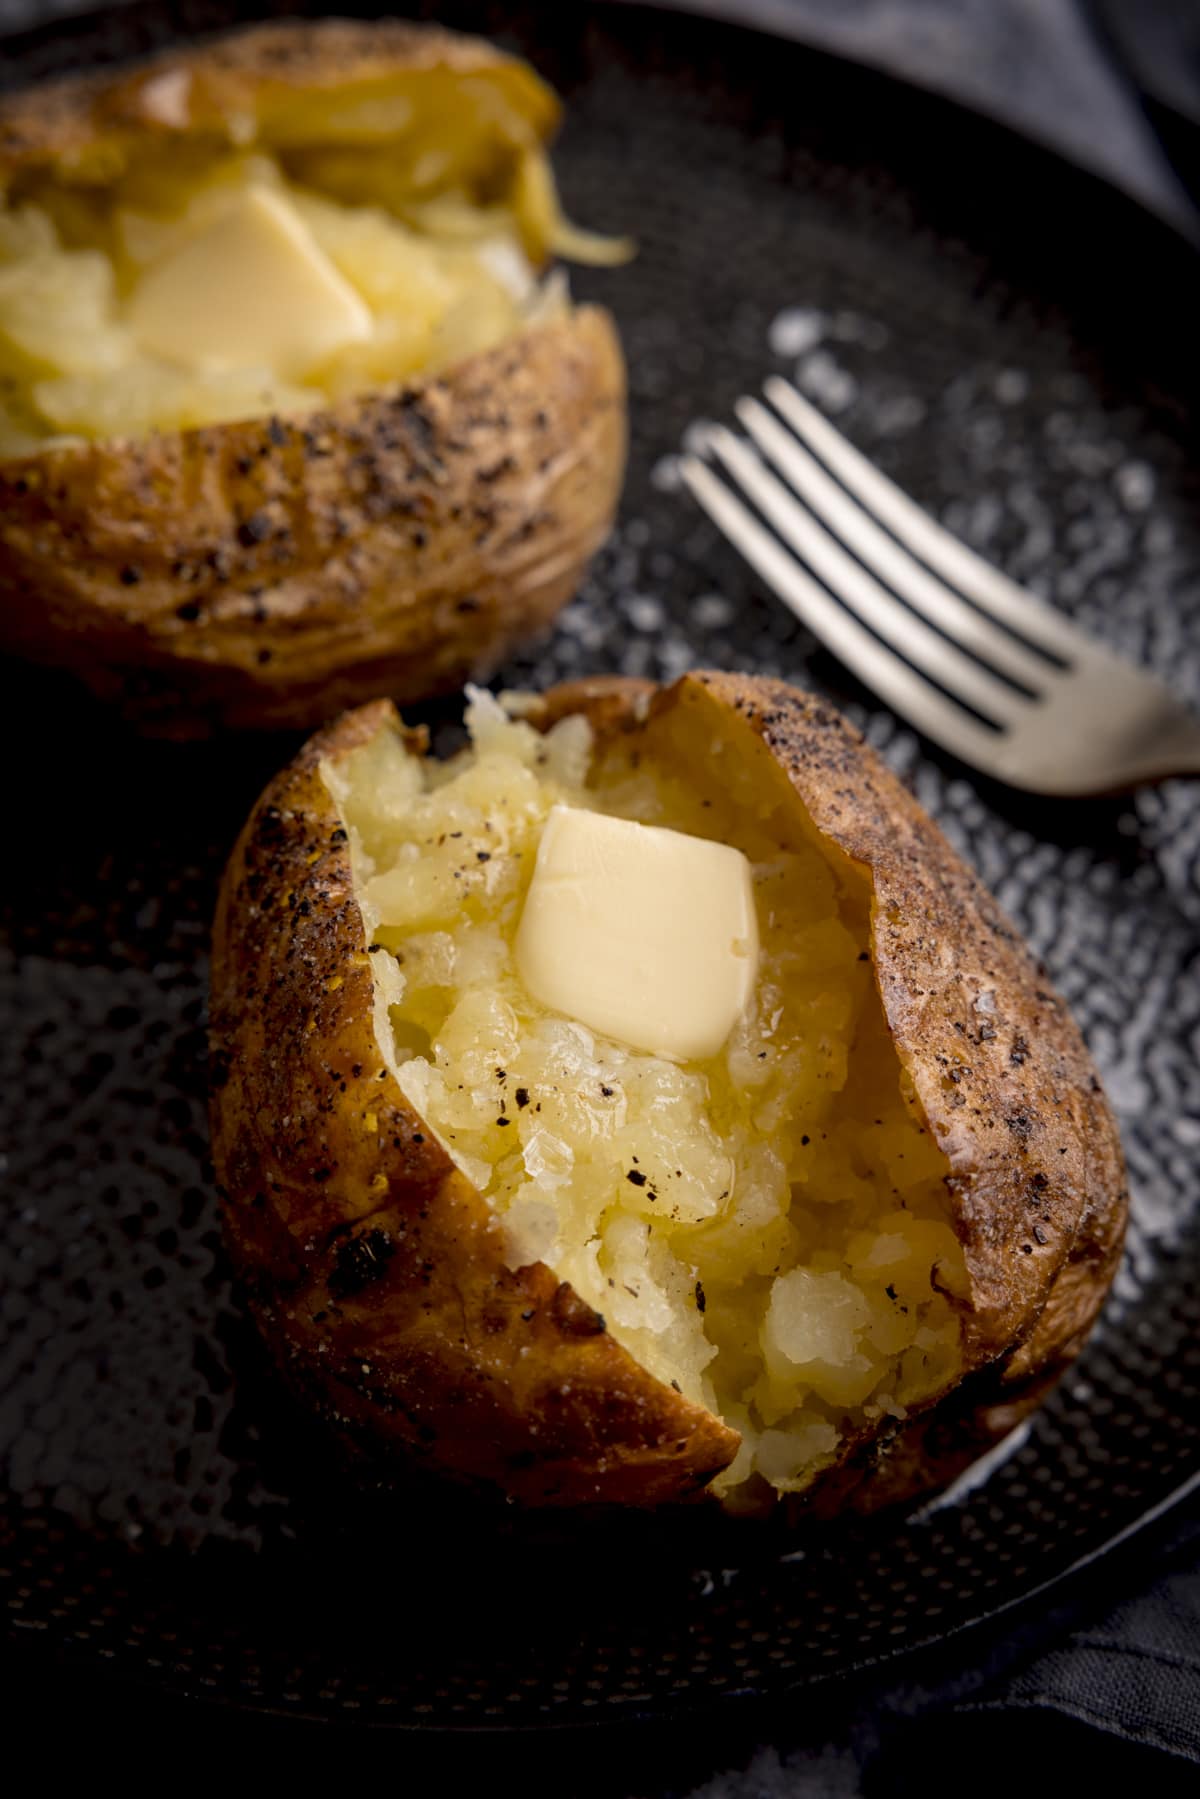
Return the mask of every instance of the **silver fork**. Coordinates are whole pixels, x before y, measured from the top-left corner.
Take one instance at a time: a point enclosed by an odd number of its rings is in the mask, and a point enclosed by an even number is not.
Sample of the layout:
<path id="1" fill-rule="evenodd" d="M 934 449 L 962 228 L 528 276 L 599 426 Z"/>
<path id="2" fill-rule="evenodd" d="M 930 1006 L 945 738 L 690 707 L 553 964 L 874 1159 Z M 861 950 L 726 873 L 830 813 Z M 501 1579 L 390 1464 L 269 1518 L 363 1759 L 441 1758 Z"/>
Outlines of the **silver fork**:
<path id="1" fill-rule="evenodd" d="M 763 386 L 772 409 L 747 396 L 735 408 L 750 441 L 717 424 L 701 429 L 699 449 L 680 458 L 681 478 L 715 522 L 780 598 L 862 681 L 923 733 L 973 767 L 1016 787 L 1047 795 L 1081 796 L 1110 792 L 1179 774 L 1200 774 L 1200 721 L 1157 680 L 1092 639 L 950 535 L 866 459 L 788 381 L 773 375 Z M 717 460 L 730 480 L 721 480 L 705 458 Z"/>

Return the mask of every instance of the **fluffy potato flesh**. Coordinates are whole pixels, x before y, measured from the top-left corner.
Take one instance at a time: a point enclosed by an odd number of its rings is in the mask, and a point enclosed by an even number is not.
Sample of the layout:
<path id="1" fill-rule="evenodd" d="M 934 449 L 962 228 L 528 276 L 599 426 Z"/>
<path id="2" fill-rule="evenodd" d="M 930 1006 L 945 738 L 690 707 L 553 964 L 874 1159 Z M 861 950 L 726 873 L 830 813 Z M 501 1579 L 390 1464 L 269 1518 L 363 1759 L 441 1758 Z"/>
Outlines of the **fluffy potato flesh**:
<path id="1" fill-rule="evenodd" d="M 713 1487 L 734 1505 L 768 1489 L 802 1492 L 852 1438 L 878 1433 L 952 1386 L 962 1371 L 961 1304 L 968 1289 L 963 1253 L 947 1213 L 947 1160 L 934 1142 L 889 1037 L 868 951 L 870 898 L 866 875 L 733 754 L 690 738 L 697 727 L 680 710 L 596 748 L 586 719 L 570 715 L 544 735 L 478 693 L 467 714 L 472 747 L 444 765 L 415 756 L 389 731 L 323 769 L 350 836 L 356 891 L 373 948 L 379 1039 L 406 1097 L 503 1222 L 510 1267 L 544 1262 L 604 1317 L 611 1334 L 650 1372 L 740 1431 L 741 1450 Z M 556 802 L 675 829 L 740 847 L 752 864 L 762 954 L 754 996 L 721 1052 L 705 1063 L 681 1064 L 633 1050 L 540 1007 L 520 985 L 512 949 L 545 818 Z"/>
<path id="2" fill-rule="evenodd" d="M 23 170 L 10 180 L 0 215 L 0 456 L 28 455 L 59 439 L 131 437 L 277 413 L 304 413 L 327 402 L 453 365 L 566 308 L 565 286 L 538 273 L 554 250 L 588 259 L 620 252 L 563 222 L 541 137 L 554 101 L 528 72 L 499 58 L 489 71 L 421 68 L 327 92 L 300 93 L 262 118 L 230 116 L 216 129 L 163 138 L 145 134 L 124 152 L 110 144 L 91 159 Z M 235 366 L 182 367 L 147 348 L 134 327 L 139 283 L 249 190 L 265 190 L 286 200 L 315 247 L 370 309 L 370 335 L 297 368 L 271 356 Z"/>

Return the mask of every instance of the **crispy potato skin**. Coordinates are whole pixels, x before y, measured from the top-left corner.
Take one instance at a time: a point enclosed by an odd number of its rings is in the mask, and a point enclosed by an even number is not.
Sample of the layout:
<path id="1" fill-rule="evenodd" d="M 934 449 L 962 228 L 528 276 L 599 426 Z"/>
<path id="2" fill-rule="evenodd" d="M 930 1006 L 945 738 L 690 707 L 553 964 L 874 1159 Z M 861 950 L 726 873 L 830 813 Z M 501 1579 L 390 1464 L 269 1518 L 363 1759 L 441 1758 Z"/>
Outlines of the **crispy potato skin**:
<path id="1" fill-rule="evenodd" d="M 784 780 L 814 825 L 869 876 L 873 889 L 871 954 L 890 1032 L 932 1134 L 951 1164 L 947 1185 L 952 1225 L 963 1246 L 972 1294 L 963 1315 L 963 1384 L 885 1439 L 862 1440 L 810 1495 L 816 1510 L 871 1509 L 945 1484 L 1035 1407 L 1079 1351 L 1097 1315 L 1120 1258 L 1128 1212 L 1120 1139 L 1092 1060 L 1066 1007 L 1000 907 L 897 778 L 832 706 L 768 678 L 700 672 L 664 691 L 614 677 L 564 686 L 547 696 L 543 721 L 584 710 L 604 734 L 641 728 L 641 718 L 678 706 L 691 708 L 715 738 L 767 752 L 763 777 Z"/>
<path id="2" fill-rule="evenodd" d="M 0 463 L 0 649 L 70 670 L 145 730 L 178 738 L 229 728 L 305 727 L 383 690 L 411 701 L 489 672 L 518 642 L 549 625 L 608 531 L 619 494 L 625 454 L 625 376 L 617 333 L 606 311 L 587 306 L 527 331 L 437 377 L 391 392 L 357 396 L 297 420 L 270 418 L 121 442 L 90 443 Z"/>
<path id="3" fill-rule="evenodd" d="M 548 626 L 611 526 L 623 475 L 626 445 L 625 370 L 614 323 L 604 310 L 586 306 L 540 323 L 439 375 L 341 401 L 299 418 L 262 418 L 149 437 L 84 443 L 0 462 L 0 650 L 68 670 L 147 733 L 192 738 L 226 728 L 307 728 L 383 691 L 406 703 L 488 673 L 520 642 Z M 259 133 L 283 128 L 296 97 L 384 82 L 399 71 L 444 67 L 495 78 L 535 139 L 550 134 L 559 103 L 531 71 L 484 43 L 416 25 L 335 21 L 265 26 L 134 68 L 50 84 L 0 101 L 0 188 L 47 166 L 85 177 L 120 163 L 129 147 L 251 119 Z"/>
<path id="4" fill-rule="evenodd" d="M 244 137 L 248 121 L 259 135 L 283 129 L 297 98 L 386 84 L 399 74 L 442 68 L 464 75 L 483 75 L 497 82 L 536 140 L 550 136 L 562 113 L 556 96 L 529 67 L 483 40 L 426 25 L 395 20 L 296 19 L 254 26 L 186 48 L 172 49 L 135 63 L 41 83 L 0 98 L 0 188 L 31 171 L 55 168 L 82 178 L 104 179 L 132 147 L 198 133 L 225 135 L 233 119 Z"/>
<path id="5" fill-rule="evenodd" d="M 440 1469 L 499 1484 L 526 1501 L 656 1504 L 686 1497 L 733 1456 L 737 1435 L 648 1376 L 597 1327 L 590 1310 L 543 1266 L 508 1273 L 485 1204 L 426 1134 L 381 1062 L 372 1024 L 373 984 L 345 843 L 317 766 L 396 723 L 391 706 L 381 703 L 349 715 L 312 742 L 264 795 L 235 850 L 222 891 L 215 936 L 213 991 L 213 1146 L 229 1238 L 268 1343 L 309 1400 L 357 1440 L 416 1449 Z M 854 1441 L 805 1502 L 816 1512 L 873 1508 L 945 1483 L 1028 1412 L 1081 1347 L 1119 1260 L 1127 1206 L 1119 1138 L 1077 1028 L 1001 911 L 900 783 L 833 709 L 774 680 L 697 673 L 664 690 L 616 678 L 573 684 L 546 695 L 534 722 L 585 712 L 602 743 L 687 707 L 700 728 L 759 761 L 763 777 L 871 880 L 874 968 L 889 1027 L 930 1129 L 949 1161 L 949 1215 L 964 1248 L 971 1292 L 963 1313 L 963 1383 L 889 1434 Z"/>
<path id="6" fill-rule="evenodd" d="M 343 830 L 318 768 L 395 720 L 389 703 L 351 713 L 312 741 L 264 794 L 234 852 L 223 887 L 215 926 L 212 1005 L 213 1152 L 229 1241 L 264 1335 L 294 1386 L 350 1440 L 370 1438 L 377 1451 L 402 1447 L 449 1473 L 494 1484 L 529 1502 L 651 1505 L 692 1495 L 737 1451 L 737 1434 L 648 1375 L 607 1333 L 602 1319 L 540 1263 L 511 1273 L 488 1206 L 427 1133 L 382 1062 L 373 1024 L 374 981 Z"/>

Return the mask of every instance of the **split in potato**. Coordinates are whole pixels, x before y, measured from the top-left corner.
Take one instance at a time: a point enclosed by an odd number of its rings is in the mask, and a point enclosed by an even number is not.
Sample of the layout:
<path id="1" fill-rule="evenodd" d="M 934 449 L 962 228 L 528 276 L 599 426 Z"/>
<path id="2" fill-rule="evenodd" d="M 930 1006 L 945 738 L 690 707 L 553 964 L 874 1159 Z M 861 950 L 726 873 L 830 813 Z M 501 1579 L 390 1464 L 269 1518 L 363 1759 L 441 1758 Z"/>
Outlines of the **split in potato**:
<path id="1" fill-rule="evenodd" d="M 950 1300 L 965 1289 L 961 1250 L 947 1220 L 946 1164 L 906 1096 L 867 960 L 869 889 L 850 864 L 839 868 L 810 836 L 754 805 L 751 770 L 716 762 L 698 786 L 682 745 L 621 739 L 594 759 L 587 722 L 576 714 L 541 734 L 480 694 L 467 714 L 475 742 L 460 764 L 430 766 L 386 732 L 339 767 L 333 780 L 355 852 L 358 893 L 389 1003 L 397 1084 L 499 1218 L 511 1267 L 542 1260 L 603 1316 L 612 1335 L 649 1371 L 740 1430 L 743 1448 L 713 1486 L 723 1492 L 759 1473 L 780 1490 L 800 1488 L 834 1459 L 846 1432 L 891 1417 L 948 1386 L 960 1368 L 959 1322 Z M 630 1049 L 536 1005 L 521 982 L 513 943 L 545 819 L 553 804 L 603 811 L 741 848 L 754 867 L 762 947 L 754 998 L 717 1056 L 689 1066 Z"/>

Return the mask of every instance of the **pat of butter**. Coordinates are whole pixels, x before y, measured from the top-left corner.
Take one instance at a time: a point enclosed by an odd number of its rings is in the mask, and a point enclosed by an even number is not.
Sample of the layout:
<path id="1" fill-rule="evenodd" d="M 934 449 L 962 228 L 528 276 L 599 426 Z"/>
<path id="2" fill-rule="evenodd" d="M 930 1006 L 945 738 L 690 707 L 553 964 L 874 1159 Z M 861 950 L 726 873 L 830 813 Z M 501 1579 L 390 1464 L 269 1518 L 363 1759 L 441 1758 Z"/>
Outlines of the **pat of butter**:
<path id="1" fill-rule="evenodd" d="M 373 330 L 370 310 L 321 249 L 299 215 L 286 199 L 265 188 L 251 187 L 237 197 L 228 209 L 146 273 L 131 296 L 127 318 L 143 350 L 187 369 L 265 366 L 289 375 L 302 373 L 349 343 L 366 340 Z"/>
<path id="2" fill-rule="evenodd" d="M 750 865 L 741 851 L 681 833 L 558 805 L 549 812 L 516 940 L 517 967 L 527 991 L 543 1005 L 637 1049 L 684 1061 L 710 1057 L 719 1051 L 753 991 L 758 961 L 758 937 Z"/>

